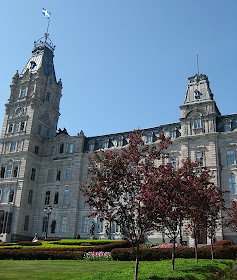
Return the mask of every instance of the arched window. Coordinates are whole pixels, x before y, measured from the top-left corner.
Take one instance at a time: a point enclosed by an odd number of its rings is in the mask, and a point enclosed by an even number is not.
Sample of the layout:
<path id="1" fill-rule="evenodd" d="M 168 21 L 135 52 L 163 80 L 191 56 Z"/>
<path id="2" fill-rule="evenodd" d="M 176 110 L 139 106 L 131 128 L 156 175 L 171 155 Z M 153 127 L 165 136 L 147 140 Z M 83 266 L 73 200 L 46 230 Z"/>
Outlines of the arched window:
<path id="1" fill-rule="evenodd" d="M 24 231 L 28 231 L 29 221 L 29 216 L 27 215 L 25 216 L 24 227 Z"/>
<path id="2" fill-rule="evenodd" d="M 119 232 L 119 228 L 118 224 L 114 221 L 112 223 L 112 233 L 116 233 Z"/>
<path id="3" fill-rule="evenodd" d="M 11 190 L 9 195 L 9 199 L 8 202 L 13 202 L 14 196 L 14 190 Z"/>
<path id="4" fill-rule="evenodd" d="M 56 226 L 56 222 L 57 221 L 53 220 L 50 227 L 51 227 L 51 233 L 55 233 Z"/>
<path id="5" fill-rule="evenodd" d="M 195 129 L 200 128 L 201 128 L 201 119 L 199 118 L 195 119 L 194 120 L 194 128 L 197 128 Z"/>
<path id="6" fill-rule="evenodd" d="M 65 217 L 63 217 L 61 221 L 61 231 L 62 233 L 66 233 L 67 222 L 67 218 Z"/>
<path id="7" fill-rule="evenodd" d="M 50 202 L 50 191 L 47 191 L 46 194 L 45 199 L 45 203 L 47 206 Z"/>
<path id="8" fill-rule="evenodd" d="M 54 204 L 58 204 L 59 194 L 60 193 L 56 192 L 54 198 Z"/>
<path id="9" fill-rule="evenodd" d="M 32 204 L 33 192 L 34 191 L 30 189 L 28 195 L 28 204 Z"/>
<path id="10" fill-rule="evenodd" d="M 228 179 L 228 185 L 230 193 L 231 194 L 235 194 L 236 192 L 236 186 L 235 177 L 232 173 L 231 175 Z"/>
<path id="11" fill-rule="evenodd" d="M 61 144 L 60 147 L 60 153 L 63 153 L 64 151 L 64 144 Z"/>
<path id="12" fill-rule="evenodd" d="M 88 217 L 83 217 L 83 222 L 82 229 L 83 233 L 89 233 L 89 225 L 90 227 L 89 222 L 90 222 Z"/>

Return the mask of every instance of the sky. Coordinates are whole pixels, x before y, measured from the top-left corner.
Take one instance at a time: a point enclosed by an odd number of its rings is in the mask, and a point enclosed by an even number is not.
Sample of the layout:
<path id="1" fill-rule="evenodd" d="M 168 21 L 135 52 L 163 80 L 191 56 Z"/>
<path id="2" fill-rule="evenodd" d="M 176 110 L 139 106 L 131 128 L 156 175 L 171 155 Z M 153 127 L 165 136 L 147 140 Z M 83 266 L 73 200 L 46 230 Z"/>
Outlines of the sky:
<path id="1" fill-rule="evenodd" d="M 199 57 L 199 72 L 208 76 L 215 101 L 222 115 L 237 113 L 237 94 L 236 90 L 237 64 L 237 0 L 201 0 L 197 1 L 183 0 L 62 0 L 33 1 L 29 0 L 12 0 L 1 2 L 2 13 L 0 18 L 1 34 L 0 54 L 1 58 L 0 77 L 0 126 L 2 125 L 5 109 L 4 105 L 9 97 L 11 80 L 16 70 L 22 71 L 29 59 L 33 48 L 33 42 L 43 37 L 47 27 L 47 20 L 42 13 L 42 7 L 51 12 L 49 31 L 50 38 L 56 46 L 54 54 L 54 62 L 57 80 L 62 79 L 63 87 L 58 128 L 66 128 L 71 136 L 83 130 L 86 136 L 102 135 L 152 127 L 179 121 L 180 115 L 179 106 L 183 104 L 189 77 L 197 74 L 197 53 Z"/>

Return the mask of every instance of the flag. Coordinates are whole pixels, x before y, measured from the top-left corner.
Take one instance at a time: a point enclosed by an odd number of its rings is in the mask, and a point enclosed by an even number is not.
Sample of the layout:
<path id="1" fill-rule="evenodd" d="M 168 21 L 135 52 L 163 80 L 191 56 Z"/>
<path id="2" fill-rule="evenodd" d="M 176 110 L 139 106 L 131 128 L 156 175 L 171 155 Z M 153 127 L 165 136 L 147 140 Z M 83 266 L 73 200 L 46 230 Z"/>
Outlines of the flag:
<path id="1" fill-rule="evenodd" d="M 42 7 L 42 12 L 45 17 L 45 18 L 49 19 L 51 15 L 51 13 L 47 10 L 43 8 Z"/>

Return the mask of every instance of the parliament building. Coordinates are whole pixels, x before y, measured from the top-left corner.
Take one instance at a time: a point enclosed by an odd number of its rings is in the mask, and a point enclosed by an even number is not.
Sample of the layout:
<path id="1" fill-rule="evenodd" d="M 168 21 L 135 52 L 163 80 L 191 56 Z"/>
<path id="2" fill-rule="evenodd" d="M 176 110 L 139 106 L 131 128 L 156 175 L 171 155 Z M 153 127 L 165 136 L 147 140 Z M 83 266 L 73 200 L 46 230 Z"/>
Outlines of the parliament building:
<path id="1" fill-rule="evenodd" d="M 102 136 L 86 137 L 82 131 L 74 136 L 70 136 L 65 129 L 57 129 L 59 115 L 59 105 L 62 94 L 62 82 L 56 79 L 53 60 L 54 54 L 54 47 L 47 37 L 35 42 L 31 56 L 21 73 L 15 72 L 10 87 L 10 95 L 5 106 L 5 113 L 0 140 L 0 240 L 7 242 L 32 239 L 36 232 L 39 238 L 44 238 L 47 232 L 48 237 L 69 238 L 92 238 L 90 230 L 93 221 L 94 227 L 93 237 L 99 239 L 108 238 L 107 223 L 101 218 L 88 217 L 90 210 L 79 190 L 79 186 L 87 179 L 88 161 L 88 155 L 94 150 L 104 149 L 109 150 L 119 149 L 127 145 L 129 132 L 120 132 Z M 168 149 L 174 166 L 178 167 L 189 156 L 193 162 L 203 157 L 203 164 L 213 171 L 215 178 L 215 182 L 223 191 L 230 190 L 225 196 L 227 206 L 237 197 L 236 190 L 237 168 L 237 114 L 221 115 L 214 98 L 207 75 L 197 74 L 187 79 L 188 83 L 183 105 L 180 106 L 181 118 L 176 122 L 155 127 L 143 129 L 143 139 L 146 145 L 158 143 L 158 134 L 163 130 L 167 136 L 172 138 L 173 143 Z M 228 239 L 237 242 L 237 235 L 225 228 L 220 228 L 216 236 L 217 240 Z M 112 223 L 111 237 L 115 239 L 121 238 L 119 225 Z M 163 241 L 160 233 L 155 232 L 146 238 L 152 241 Z M 205 243 L 209 241 L 204 238 L 200 243 Z M 186 237 L 186 242 L 190 244 L 190 238 Z"/>

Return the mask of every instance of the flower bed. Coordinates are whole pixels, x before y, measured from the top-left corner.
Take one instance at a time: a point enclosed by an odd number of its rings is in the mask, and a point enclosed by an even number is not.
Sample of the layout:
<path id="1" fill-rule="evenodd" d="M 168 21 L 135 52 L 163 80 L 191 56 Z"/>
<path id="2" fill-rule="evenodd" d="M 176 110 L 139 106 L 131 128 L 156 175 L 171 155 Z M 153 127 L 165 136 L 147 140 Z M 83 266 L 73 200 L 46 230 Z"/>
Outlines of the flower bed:
<path id="1" fill-rule="evenodd" d="M 109 252 L 104 252 L 101 251 L 97 252 L 88 252 L 84 254 L 84 259 L 90 261 L 108 261 L 112 260 L 111 253 Z"/>

